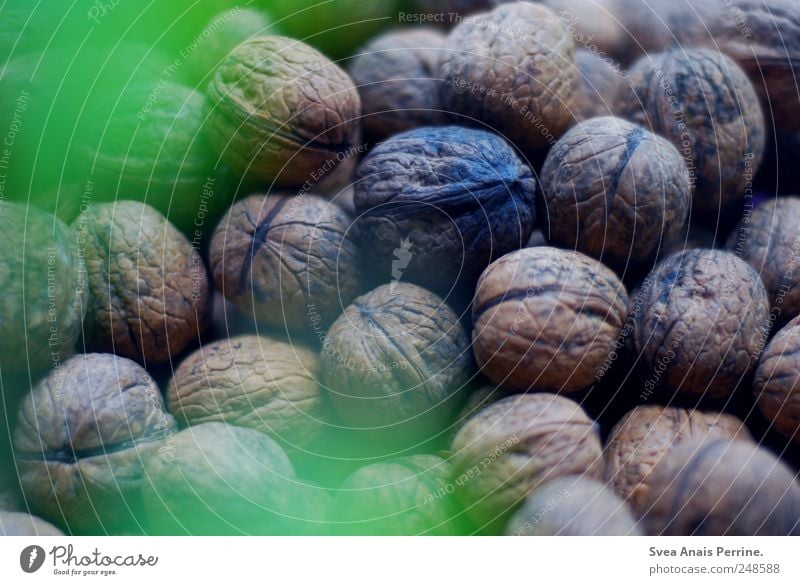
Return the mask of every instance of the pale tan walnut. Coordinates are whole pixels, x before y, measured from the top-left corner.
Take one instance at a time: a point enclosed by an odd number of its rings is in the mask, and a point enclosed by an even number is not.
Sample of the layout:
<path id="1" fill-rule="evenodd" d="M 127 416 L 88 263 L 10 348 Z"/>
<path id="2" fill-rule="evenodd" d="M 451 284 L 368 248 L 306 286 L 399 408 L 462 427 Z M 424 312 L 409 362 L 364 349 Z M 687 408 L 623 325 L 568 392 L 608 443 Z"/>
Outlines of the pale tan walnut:
<path id="1" fill-rule="evenodd" d="M 33 512 L 73 533 L 84 534 L 137 530 L 138 491 L 144 479 L 143 460 L 152 453 L 160 450 L 177 426 L 173 417 L 166 412 L 158 386 L 143 368 L 131 360 L 107 354 L 86 354 L 73 357 L 51 372 L 33 388 L 21 404 L 14 433 L 14 450 L 22 491 Z"/>
<path id="2" fill-rule="evenodd" d="M 511 396 L 489 406 L 478 413 L 457 434 L 451 447 L 455 492 L 470 517 L 481 527 L 490 531 L 502 530 L 508 518 L 530 493 L 546 482 L 560 476 L 582 474 L 598 479 L 602 478 L 603 462 L 602 451 L 597 425 L 586 414 L 576 402 L 558 395 L 542 393 Z"/>
<path id="3" fill-rule="evenodd" d="M 361 279 L 361 272 L 356 244 L 350 238 L 351 218 L 336 205 L 317 196 L 253 195 L 233 205 L 216 229 L 210 247 L 210 266 L 217 288 L 246 315 L 254 316 L 258 321 L 292 331 L 303 331 L 319 338 L 331 323 L 357 295 Z"/>
<path id="4" fill-rule="evenodd" d="M 756 370 L 753 386 L 754 394 L 759 408 L 778 432 L 796 443 L 800 442 L 800 318 L 798 316 L 777 332 L 766 347 Z"/>
<path id="5" fill-rule="evenodd" d="M 577 252 L 549 247 L 524 248 L 500 258 L 485 270 L 479 281 L 473 303 L 473 351 L 481 370 L 492 382 L 512 390 L 536 389 L 541 390 L 575 391 L 588 387 L 600 376 L 599 372 L 610 354 L 626 319 L 628 298 L 624 285 L 612 271 L 595 260 Z"/>
<path id="6" fill-rule="evenodd" d="M 605 484 L 593 478 L 583 475 L 560 477 L 546 483 L 529 495 L 521 508 L 515 512 L 504 530 L 507 535 L 520 536 L 638 536 L 643 533 L 627 504 L 611 489 Z"/>
<path id="7" fill-rule="evenodd" d="M 0 510 L 0 536 L 13 536 L 17 537 L 26 536 L 64 536 L 63 532 L 51 524 L 39 518 L 23 512 L 8 512 Z"/>
<path id="8" fill-rule="evenodd" d="M 731 253 L 717 250 L 695 249 L 669 256 L 655 267 L 631 299 L 632 341 L 637 358 L 645 369 L 645 391 L 650 394 L 658 392 L 668 399 L 677 393 L 690 398 L 720 399 L 727 397 L 755 367 L 766 342 L 769 320 L 769 306 L 765 289 L 758 276 L 751 266 Z"/>
<path id="9" fill-rule="evenodd" d="M 322 430 L 322 391 L 317 381 L 318 355 L 307 348 L 262 336 L 246 335 L 220 340 L 207 344 L 186 358 L 176 370 L 167 390 L 167 407 L 183 427 L 210 422 L 222 422 L 255 429 L 271 436 L 290 446 L 305 446 Z"/>
<path id="10" fill-rule="evenodd" d="M 800 535 L 800 487 L 794 471 L 770 452 L 752 442 L 720 438 L 700 440 L 696 439 L 681 442 L 667 452 L 651 472 L 651 488 L 641 503 L 646 532 L 651 535 L 680 536 L 688 535 L 705 536 L 777 536 Z"/>
<path id="11" fill-rule="evenodd" d="M 300 186 L 350 157 L 349 152 L 359 143 L 361 106 L 358 92 L 347 74 L 317 50 L 297 40 L 279 36 L 259 36 L 243 42 L 233 49 L 217 69 L 208 87 L 207 93 L 211 101 L 210 124 L 210 141 L 234 171 L 277 186 Z"/>
<path id="12" fill-rule="evenodd" d="M 160 213 L 148 205 L 133 201 L 119 201 L 114 203 L 93 205 L 73 222 L 79 246 L 84 250 L 89 292 L 87 315 L 84 321 L 83 337 L 87 350 L 114 353 L 148 365 L 168 362 L 198 340 L 210 322 L 212 306 L 210 280 L 199 251 Z"/>
<path id="13" fill-rule="evenodd" d="M 546 208 L 546 233 L 554 244 L 585 253 L 624 273 L 630 268 L 653 260 L 663 242 L 670 241 L 682 232 L 689 218 L 692 194 L 689 172 L 680 153 L 669 141 L 637 125 L 615 117 L 605 116 L 587 120 L 570 129 L 549 152 L 541 173 L 543 198 Z"/>
<path id="14" fill-rule="evenodd" d="M 572 121 L 571 109 L 578 78 L 572 38 L 567 34 L 558 15 L 545 7 L 525 2 L 515 2 L 502 5 L 489 12 L 461 22 L 449 35 L 439 67 L 439 76 L 442 80 L 442 104 L 460 124 L 480 124 L 496 131 L 518 146 L 524 152 L 533 152 L 546 148 L 565 131 Z"/>
<path id="15" fill-rule="evenodd" d="M 648 491 L 652 489 L 649 474 L 652 469 L 672 446 L 681 441 L 709 437 L 724 437 L 751 440 L 750 435 L 743 422 L 731 415 L 704 411 L 654 405 L 637 407 L 625 415 L 612 430 L 605 446 L 605 478 L 617 493 L 637 511 L 642 511 L 641 503 Z"/>

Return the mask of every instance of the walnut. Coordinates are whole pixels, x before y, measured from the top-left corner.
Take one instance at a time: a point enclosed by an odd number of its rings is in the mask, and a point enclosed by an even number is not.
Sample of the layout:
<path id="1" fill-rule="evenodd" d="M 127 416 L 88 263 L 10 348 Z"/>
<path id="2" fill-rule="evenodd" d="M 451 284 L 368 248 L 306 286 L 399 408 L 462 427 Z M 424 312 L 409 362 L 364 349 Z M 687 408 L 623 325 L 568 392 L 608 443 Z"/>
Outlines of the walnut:
<path id="1" fill-rule="evenodd" d="M 157 534 L 230 535 L 259 535 L 280 534 L 286 531 L 286 521 L 283 514 L 291 510 L 296 482 L 293 468 L 287 456 L 277 443 L 262 433 L 253 430 L 217 422 L 209 422 L 180 431 L 169 440 L 167 448 L 145 460 L 146 481 L 141 488 L 145 512 L 153 532 Z"/>
<path id="2" fill-rule="evenodd" d="M 505 525 L 507 519 L 529 494 L 545 482 L 565 475 L 582 474 L 599 479 L 602 475 L 602 450 L 596 425 L 574 401 L 554 394 L 523 394 L 506 398 L 482 410 L 459 431 L 451 446 L 455 492 L 470 517 L 482 528 L 497 531 Z"/>
<path id="3" fill-rule="evenodd" d="M 529 495 L 520 509 L 515 512 L 505 529 L 506 535 L 521 536 L 641 536 L 641 528 L 627 506 L 614 492 L 601 482 L 589 477 L 577 475 L 557 478 L 544 484 Z"/>
<path id="4" fill-rule="evenodd" d="M 56 217 L 32 207 L 0 200 L 0 249 L 4 250 L 0 262 L 0 370 L 6 375 L 15 372 L 37 374 L 59 365 L 68 356 L 78 339 L 85 310 L 85 294 L 86 276 L 80 252 L 67 226 Z"/>
<path id="5" fill-rule="evenodd" d="M 693 211 L 713 221 L 722 209 L 741 201 L 748 185 L 761 164 L 765 143 L 765 127 L 763 114 L 755 91 L 743 71 L 727 56 L 709 49 L 688 50 L 679 48 L 665 53 L 643 57 L 630 71 L 629 86 L 620 92 L 618 113 L 668 138 L 684 156 L 694 183 Z"/>
<path id="6" fill-rule="evenodd" d="M 391 285 L 384 285 L 356 299 L 332 325 L 324 341 L 321 357 L 322 377 L 332 403 L 344 422 L 355 429 L 368 431 L 389 442 L 411 440 L 421 443 L 445 430 L 450 417 L 459 405 L 459 400 L 472 372 L 472 363 L 468 348 L 468 340 L 455 312 L 447 306 L 441 298 L 415 285 L 399 283 Z"/>
<path id="7" fill-rule="evenodd" d="M 672 255 L 658 264 L 631 299 L 631 317 L 633 324 L 633 345 L 638 358 L 650 374 L 645 383 L 645 391 L 650 395 L 659 388 L 668 400 L 674 391 L 686 397 L 717 399 L 728 397 L 740 382 L 755 366 L 766 341 L 769 313 L 767 295 L 757 273 L 746 263 L 730 253 L 717 250 L 696 249 Z"/>
<path id="8" fill-rule="evenodd" d="M 638 126 L 615 117 L 599 117 L 580 123 L 565 134 L 555 145 L 548 155 L 541 173 L 542 188 L 546 210 L 548 239 L 558 245 L 583 252 L 623 272 L 631 265 L 640 265 L 653 258 L 663 242 L 671 240 L 682 232 L 689 216 L 692 191 L 686 164 L 677 149 L 665 139 Z"/>
<path id="9" fill-rule="evenodd" d="M 322 393 L 317 381 L 318 357 L 315 353 L 303 347 L 264 337 L 249 335 L 229 338 L 207 344 L 186 358 L 176 370 L 167 390 L 167 406 L 180 424 L 185 426 L 217 421 L 255 429 L 271 436 L 289 446 L 306 446 L 322 429 Z"/>
<path id="10" fill-rule="evenodd" d="M 249 40 L 237 46 L 226 58 L 215 72 L 207 91 L 211 101 L 210 136 L 212 143 L 234 171 L 277 186 L 300 186 L 314 176 L 333 169 L 340 162 L 348 159 L 360 140 L 359 120 L 361 109 L 358 93 L 347 74 L 316 50 L 299 41 L 279 36 L 261 36 Z"/>
<path id="11" fill-rule="evenodd" d="M 311 333 L 321 334 L 356 296 L 359 291 L 361 273 L 357 248 L 350 236 L 351 219 L 334 204 L 316 196 L 293 197 L 288 195 L 254 195 L 234 204 L 215 230 L 210 249 L 210 267 L 218 289 L 244 313 L 254 316 L 258 321 L 293 331 L 304 329 Z"/>
<path id="12" fill-rule="evenodd" d="M 575 52 L 575 60 L 578 71 L 578 83 L 573 104 L 572 114 L 576 121 L 583 121 L 596 117 L 613 115 L 616 107 L 617 97 L 623 81 L 619 65 L 607 57 L 602 57 L 597 53 L 584 49 L 580 49 Z"/>
<path id="13" fill-rule="evenodd" d="M 766 347 L 756 370 L 753 386 L 754 394 L 759 408 L 778 432 L 795 442 L 800 442 L 800 372 L 798 356 L 800 352 L 800 317 L 796 317 L 776 333 Z"/>
<path id="14" fill-rule="evenodd" d="M 64 536 L 63 532 L 51 524 L 41 519 L 22 512 L 8 512 L 0 510 L 0 536 L 10 536 L 14 537 L 29 536 Z"/>
<path id="15" fill-rule="evenodd" d="M 439 67 L 439 76 L 442 80 L 441 98 L 444 108 L 453 113 L 458 122 L 485 125 L 506 137 L 527 154 L 546 148 L 566 130 L 572 120 L 571 110 L 577 83 L 577 70 L 574 60 L 572 39 L 565 30 L 559 17 L 546 7 L 525 2 L 512 2 L 460 23 L 449 35 Z"/>
<path id="16" fill-rule="evenodd" d="M 611 431 L 605 449 L 605 478 L 615 491 L 637 511 L 643 511 L 641 503 L 652 488 L 650 473 L 653 467 L 662 459 L 669 448 L 680 441 L 710 437 L 723 437 L 750 440 L 750 435 L 743 422 L 730 415 L 697 410 L 651 405 L 636 407 L 622 418 Z"/>
<path id="17" fill-rule="evenodd" d="M 83 334 L 88 350 L 112 352 L 148 365 L 167 362 L 193 343 L 197 342 L 210 320 L 211 304 L 209 278 L 199 253 L 180 232 L 159 213 L 147 205 L 131 201 L 120 201 L 115 203 L 94 205 L 80 215 L 73 225 L 80 246 L 84 249 L 88 280 L 89 299 Z"/>
<path id="18" fill-rule="evenodd" d="M 437 78 L 436 71 L 445 41 L 445 36 L 434 29 L 419 27 L 413 29 L 388 32 L 372 40 L 354 56 L 348 70 L 359 92 L 363 106 L 363 125 L 366 136 L 372 142 L 378 142 L 398 133 L 422 126 L 442 125 L 445 121 L 445 115 L 439 99 L 441 80 Z"/>
<path id="19" fill-rule="evenodd" d="M 713 439 L 684 441 L 669 450 L 651 472 L 651 488 L 642 502 L 643 520 L 647 533 L 652 535 L 745 536 L 775 535 L 780 536 L 800 534 L 800 486 L 791 470 L 767 450 L 751 442 L 717 438 Z"/>
<path id="20" fill-rule="evenodd" d="M 20 407 L 13 442 L 21 487 L 31 511 L 75 534 L 114 532 L 139 526 L 136 517 L 138 489 L 144 480 L 143 459 L 161 449 L 176 426 L 174 419 L 165 411 L 161 394 L 154 380 L 139 365 L 127 359 L 107 354 L 87 354 L 73 357 L 42 379 L 24 399 Z"/>
<path id="21" fill-rule="evenodd" d="M 451 473 L 449 463 L 434 455 L 411 455 L 365 466 L 350 475 L 338 490 L 334 504 L 334 529 L 337 533 L 352 535 L 429 535 L 454 535 L 458 533 L 456 522 L 457 510 L 449 485 Z"/>
<path id="22" fill-rule="evenodd" d="M 785 324 L 800 313 L 800 274 L 795 274 L 794 268 L 797 264 L 800 251 L 800 197 L 781 197 L 766 201 L 754 209 L 746 211 L 737 229 L 732 232 L 728 239 L 726 248 L 749 263 L 760 276 L 768 294 L 772 310 L 771 317 L 779 324 Z"/>
<path id="23" fill-rule="evenodd" d="M 535 247 L 508 254 L 488 267 L 479 280 L 473 303 L 473 350 L 481 370 L 491 381 L 508 389 L 524 390 L 529 388 L 568 392 L 580 390 L 592 384 L 599 376 L 598 372 L 612 351 L 625 321 L 628 298 L 624 286 L 610 269 L 580 253 L 548 247 Z"/>
<path id="24" fill-rule="evenodd" d="M 362 249 L 373 271 L 385 279 L 410 281 L 444 294 L 460 282 L 470 287 L 492 258 L 522 247 L 528 239 L 535 220 L 535 180 L 531 170 L 502 138 L 488 132 L 458 127 L 417 129 L 395 136 L 375 147 L 362 161 L 356 173 L 355 204 L 358 215 L 356 226 Z"/>

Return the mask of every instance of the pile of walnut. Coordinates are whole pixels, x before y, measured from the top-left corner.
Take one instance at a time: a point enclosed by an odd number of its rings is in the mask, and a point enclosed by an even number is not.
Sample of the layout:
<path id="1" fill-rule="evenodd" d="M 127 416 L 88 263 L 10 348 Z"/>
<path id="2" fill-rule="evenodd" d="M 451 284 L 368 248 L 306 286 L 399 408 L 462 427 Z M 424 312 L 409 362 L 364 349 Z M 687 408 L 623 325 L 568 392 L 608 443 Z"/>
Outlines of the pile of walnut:
<path id="1" fill-rule="evenodd" d="M 239 182 L 239 198 L 224 212 L 175 217 L 139 201 L 91 202 L 67 225 L 55 216 L 7 202 L 0 210 L 0 365 L 12 446 L 6 456 L 14 476 L 0 488 L 0 534 L 293 534 L 800 535 L 800 206 L 770 152 L 796 143 L 799 97 L 790 72 L 800 61 L 800 8 L 794 0 L 772 2 L 785 36 L 778 37 L 760 1 L 725 0 L 737 10 L 686 0 L 639 4 L 633 0 L 595 2 L 418 2 L 416 19 L 436 26 L 398 26 L 370 40 L 343 65 L 301 41 L 253 30 L 214 43 L 221 57 L 191 61 L 192 79 L 208 104 L 202 130 L 217 158 Z M 474 9 L 478 15 L 444 22 L 427 17 Z M 738 34 L 740 14 L 752 34 Z"/>

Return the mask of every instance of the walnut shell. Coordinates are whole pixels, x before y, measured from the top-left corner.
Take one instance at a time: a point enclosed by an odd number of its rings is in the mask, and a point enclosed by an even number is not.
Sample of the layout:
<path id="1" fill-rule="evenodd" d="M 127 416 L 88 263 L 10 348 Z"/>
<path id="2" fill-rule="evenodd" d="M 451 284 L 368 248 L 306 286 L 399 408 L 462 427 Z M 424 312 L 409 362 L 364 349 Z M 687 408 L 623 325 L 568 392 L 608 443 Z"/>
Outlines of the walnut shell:
<path id="1" fill-rule="evenodd" d="M 399 283 L 395 285 L 384 285 L 356 299 L 331 327 L 325 339 L 321 356 L 322 375 L 332 403 L 345 423 L 357 429 L 368 430 L 386 440 L 411 440 L 421 442 L 444 430 L 472 373 L 472 364 L 467 337 L 454 311 L 447 306 L 441 298 L 415 285 Z"/>
<path id="2" fill-rule="evenodd" d="M 449 463 L 434 455 L 412 455 L 362 467 L 347 478 L 337 492 L 334 504 L 334 531 L 349 535 L 385 535 L 396 536 L 425 535 L 430 536 L 458 534 L 455 522 L 457 512 L 450 482 L 451 471 Z"/>
<path id="3" fill-rule="evenodd" d="M 638 126 L 615 117 L 599 117 L 580 123 L 565 134 L 549 152 L 541 174 L 543 197 L 546 208 L 548 238 L 555 244 L 582 252 L 598 259 L 622 272 L 630 265 L 639 265 L 653 258 L 663 242 L 671 240 L 682 232 L 689 216 L 692 191 L 686 164 L 677 149 L 668 141 Z"/>
<path id="4" fill-rule="evenodd" d="M 583 49 L 575 50 L 575 61 L 578 68 L 578 83 L 572 108 L 572 114 L 575 120 L 582 121 L 601 116 L 611 116 L 615 113 L 617 97 L 621 87 L 623 79 L 619 64 L 607 57 L 601 57 L 598 53 Z"/>
<path id="5" fill-rule="evenodd" d="M 144 480 L 143 459 L 150 454 L 160 450 L 176 427 L 173 417 L 166 412 L 158 386 L 142 367 L 127 359 L 107 354 L 87 354 L 73 357 L 51 372 L 32 389 L 20 406 L 14 437 L 15 458 L 25 499 L 33 512 L 73 533 L 94 533 L 127 529 L 139 525 L 135 518 L 138 490 Z"/>
<path id="6" fill-rule="evenodd" d="M 159 534 L 227 535 L 278 534 L 285 532 L 286 520 L 281 516 L 292 508 L 292 491 L 296 484 L 294 470 L 285 453 L 275 441 L 257 431 L 216 422 L 211 422 L 188 428 L 175 434 L 168 442 L 168 448 L 144 460 L 148 481 L 142 485 L 142 496 L 146 514 L 155 532 Z"/>
<path id="7" fill-rule="evenodd" d="M 313 176 L 331 170 L 339 163 L 351 157 L 351 151 L 360 141 L 359 120 L 361 109 L 358 93 L 347 74 L 316 50 L 299 41 L 279 36 L 261 36 L 249 40 L 237 46 L 220 65 L 209 84 L 207 92 L 211 101 L 210 140 L 234 171 L 277 186 L 301 186 Z"/>
<path id="8" fill-rule="evenodd" d="M 628 507 L 615 492 L 601 482 L 589 477 L 578 475 L 557 478 L 544 484 L 529 495 L 521 508 L 514 513 L 505 529 L 506 535 L 521 536 L 642 536 L 641 528 Z"/>
<path id="9" fill-rule="evenodd" d="M 353 57 L 348 70 L 359 92 L 363 106 L 363 124 L 366 137 L 373 142 L 379 142 L 395 134 L 423 126 L 432 126 L 444 124 L 446 118 L 439 99 L 441 81 L 435 74 L 445 41 L 444 35 L 434 29 L 419 27 L 413 29 L 387 32 L 372 40 Z"/>
<path id="10" fill-rule="evenodd" d="M 752 266 L 760 276 L 765 286 L 772 309 L 770 318 L 781 324 L 785 324 L 800 313 L 800 274 L 796 274 L 794 269 L 800 249 L 800 197 L 783 197 L 767 200 L 754 209 L 747 207 L 737 229 L 732 232 L 728 239 L 727 248 Z"/>
<path id="11" fill-rule="evenodd" d="M 756 370 L 753 386 L 754 394 L 759 408 L 777 431 L 796 443 L 800 443 L 800 366 L 800 317 L 797 317 L 777 332 L 766 347 Z"/>
<path id="12" fill-rule="evenodd" d="M 64 536 L 63 532 L 51 524 L 41 519 L 22 512 L 12 512 L 0 511 L 0 536 L 10 536 L 14 537 L 29 536 Z"/>
<path id="13" fill-rule="evenodd" d="M 439 67 L 439 76 L 442 80 L 441 100 L 444 108 L 456 115 L 459 122 L 486 125 L 517 145 L 523 152 L 532 153 L 550 146 L 567 128 L 572 121 L 571 109 L 577 84 L 577 70 L 573 56 L 573 42 L 556 14 L 545 7 L 524 1 L 501 5 L 490 12 L 461 22 L 450 34 Z"/>
<path id="14" fill-rule="evenodd" d="M 740 201 L 762 161 L 766 136 L 764 118 L 755 90 L 745 74 L 731 59 L 720 53 L 709 49 L 679 49 L 644 57 L 633 66 L 628 79 L 629 87 L 621 91 L 618 108 L 619 114 L 669 139 L 684 156 L 694 183 L 693 211 L 714 219 L 721 209 Z"/>
<path id="15" fill-rule="evenodd" d="M 306 445 L 322 430 L 322 393 L 317 380 L 318 358 L 315 353 L 303 347 L 264 337 L 248 335 L 220 340 L 207 344 L 186 358 L 176 370 L 167 390 L 167 407 L 181 425 L 188 426 L 211 422 L 222 422 L 258 430 L 275 438 L 288 445 Z"/>
<path id="16" fill-rule="evenodd" d="M 89 299 L 83 334 L 86 347 L 92 351 L 106 351 L 147 364 L 165 363 L 196 341 L 206 328 L 211 317 L 211 298 L 208 274 L 199 253 L 179 231 L 154 209 L 144 204 L 132 201 L 121 201 L 114 203 L 93 205 L 76 219 L 73 225 L 80 246 L 84 248 L 88 281 Z"/>
<path id="17" fill-rule="evenodd" d="M 4 373 L 29 372 L 35 374 L 60 365 L 72 350 L 79 336 L 85 309 L 85 294 L 86 276 L 79 248 L 75 243 L 68 227 L 55 217 L 32 207 L 0 200 L 0 248 L 3 252 L 0 262 L 0 368 Z"/>
<path id="18" fill-rule="evenodd" d="M 605 478 L 619 496 L 626 500 L 636 511 L 643 511 L 641 503 L 652 488 L 649 474 L 671 446 L 681 441 L 709 437 L 720 437 L 746 439 L 751 438 L 743 422 L 730 415 L 654 405 L 636 407 L 622 418 L 612 429 L 605 447 Z"/>
<path id="19" fill-rule="evenodd" d="M 645 390 L 650 394 L 659 387 L 667 390 L 666 399 L 674 392 L 689 396 L 716 399 L 729 396 L 739 383 L 755 366 L 766 342 L 768 328 L 769 308 L 766 292 L 756 272 L 746 263 L 732 254 L 717 250 L 695 249 L 670 256 L 658 264 L 632 298 L 630 311 L 633 324 L 633 346 L 643 364 L 651 374 L 645 383 Z"/>
<path id="20" fill-rule="evenodd" d="M 745 536 L 780 535 L 800 535 L 800 488 L 793 471 L 768 451 L 751 442 L 717 438 L 713 439 L 684 441 L 669 450 L 653 469 L 651 475 L 653 488 L 642 502 L 643 520 L 647 533 L 652 535 Z"/>
<path id="21" fill-rule="evenodd" d="M 260 322 L 296 331 L 304 329 L 318 337 L 355 297 L 359 290 L 361 274 L 356 245 L 350 238 L 351 218 L 334 204 L 317 196 L 253 195 L 233 205 L 216 229 L 212 239 L 209 257 L 210 266 L 217 288 L 245 314 L 250 314 Z"/>
<path id="22" fill-rule="evenodd" d="M 503 139 L 488 132 L 458 127 L 418 129 L 395 136 L 375 147 L 361 162 L 356 172 L 355 205 L 359 216 L 356 224 L 362 248 L 373 270 L 385 279 L 410 281 L 445 294 L 458 282 L 472 284 L 491 259 L 523 246 L 529 236 L 535 221 L 535 197 L 536 182 L 530 169 Z"/>
<path id="23" fill-rule="evenodd" d="M 459 431 L 451 446 L 455 492 L 470 517 L 481 527 L 501 529 L 508 518 L 530 493 L 546 482 L 562 475 L 584 474 L 598 479 L 602 477 L 602 451 L 597 427 L 575 401 L 553 394 L 523 394 L 506 398 L 482 410 Z"/>
<path id="24" fill-rule="evenodd" d="M 625 322 L 628 298 L 624 286 L 613 272 L 598 262 L 580 253 L 548 247 L 535 247 L 508 254 L 488 267 L 480 278 L 473 302 L 473 350 L 481 370 L 492 382 L 509 389 L 525 390 L 531 388 L 542 390 L 575 391 L 590 386 L 599 376 L 598 370 L 608 358 Z"/>

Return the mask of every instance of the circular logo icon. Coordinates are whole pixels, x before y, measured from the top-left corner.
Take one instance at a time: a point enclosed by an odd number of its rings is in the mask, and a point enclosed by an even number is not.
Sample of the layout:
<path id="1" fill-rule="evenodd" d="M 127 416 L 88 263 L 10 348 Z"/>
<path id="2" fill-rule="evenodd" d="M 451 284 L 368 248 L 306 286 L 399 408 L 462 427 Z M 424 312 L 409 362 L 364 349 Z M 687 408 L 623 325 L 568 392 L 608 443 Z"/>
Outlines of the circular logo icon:
<path id="1" fill-rule="evenodd" d="M 32 545 L 24 548 L 20 555 L 20 565 L 22 570 L 27 573 L 33 573 L 39 570 L 42 566 L 45 560 L 45 552 L 43 548 L 37 545 Z"/>

